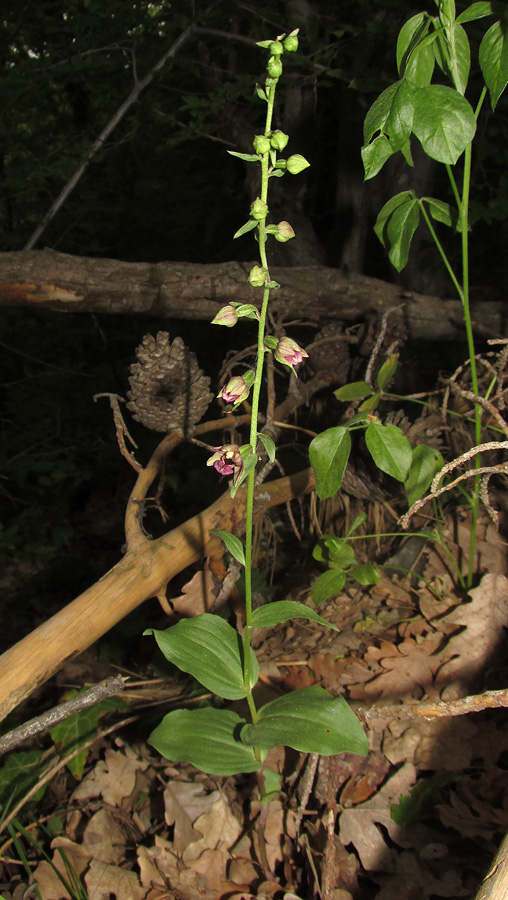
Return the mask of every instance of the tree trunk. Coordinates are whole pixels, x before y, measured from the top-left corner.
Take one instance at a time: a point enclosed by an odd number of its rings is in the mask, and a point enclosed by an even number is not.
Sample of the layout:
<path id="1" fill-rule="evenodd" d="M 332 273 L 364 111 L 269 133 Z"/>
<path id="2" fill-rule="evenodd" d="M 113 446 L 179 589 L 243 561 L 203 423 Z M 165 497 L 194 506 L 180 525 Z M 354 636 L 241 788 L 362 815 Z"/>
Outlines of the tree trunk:
<path id="1" fill-rule="evenodd" d="M 211 320 L 222 306 L 232 302 L 259 303 L 261 294 L 246 282 L 251 263 L 230 262 L 206 265 L 185 262 L 137 263 L 74 256 L 45 250 L 0 253 L 0 304 L 13 306 L 36 305 L 60 311 L 153 315 L 162 318 Z M 380 314 L 391 308 L 401 307 L 394 315 L 402 320 L 411 340 L 460 340 L 464 335 L 462 307 L 459 301 L 416 294 L 380 280 L 321 266 L 272 269 L 269 274 L 282 286 L 273 296 L 271 308 L 276 316 L 288 318 L 358 320 L 374 312 Z M 497 300 L 472 304 L 473 327 L 477 335 L 503 338 L 508 307 Z"/>

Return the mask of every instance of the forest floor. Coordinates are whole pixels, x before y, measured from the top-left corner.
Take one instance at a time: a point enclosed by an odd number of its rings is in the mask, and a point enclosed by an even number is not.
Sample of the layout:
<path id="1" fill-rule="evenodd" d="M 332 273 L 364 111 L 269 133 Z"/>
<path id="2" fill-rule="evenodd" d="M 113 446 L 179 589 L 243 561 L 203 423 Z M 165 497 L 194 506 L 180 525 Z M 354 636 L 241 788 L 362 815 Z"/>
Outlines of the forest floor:
<path id="1" fill-rule="evenodd" d="M 506 629 L 508 625 L 508 569 L 505 543 L 486 515 L 477 531 L 477 570 L 485 573 L 470 592 L 455 590 L 448 556 L 434 546 L 409 538 L 401 551 L 413 558 L 391 562 L 414 573 L 399 578 L 386 568 L 376 586 L 351 588 L 320 606 L 320 614 L 341 629 L 339 633 L 300 619 L 255 636 L 264 702 L 291 689 L 317 684 L 349 700 L 369 733 L 370 753 L 365 759 L 347 753 L 332 757 L 303 756 L 283 747 L 270 752 L 266 762 L 274 773 L 273 793 L 261 805 L 255 776 L 220 777 L 203 774 L 186 764 L 173 765 L 162 759 L 139 735 L 147 735 L 146 715 L 204 699 L 178 680 L 115 668 L 90 650 L 59 672 L 58 685 L 92 683 L 118 671 L 127 676 L 121 729 L 101 719 L 98 734 L 76 769 L 58 763 L 55 746 L 37 761 L 39 775 L 54 766 L 54 776 L 11 822 L 0 822 L 0 893 L 4 900 L 39 897 L 43 900 L 69 900 L 73 898 L 132 900 L 248 900 L 253 897 L 280 900 L 433 900 L 437 898 L 474 898 L 508 826 L 508 721 L 504 709 L 490 709 L 451 717 L 454 701 L 506 686 Z M 467 554 L 470 532 L 465 516 L 451 524 L 446 548 L 460 567 Z M 23 750 L 8 757 L 17 761 L 0 779 L 23 774 Z M 310 588 L 299 586 L 285 597 L 310 604 Z M 438 717 L 434 703 L 446 701 L 448 714 Z"/>

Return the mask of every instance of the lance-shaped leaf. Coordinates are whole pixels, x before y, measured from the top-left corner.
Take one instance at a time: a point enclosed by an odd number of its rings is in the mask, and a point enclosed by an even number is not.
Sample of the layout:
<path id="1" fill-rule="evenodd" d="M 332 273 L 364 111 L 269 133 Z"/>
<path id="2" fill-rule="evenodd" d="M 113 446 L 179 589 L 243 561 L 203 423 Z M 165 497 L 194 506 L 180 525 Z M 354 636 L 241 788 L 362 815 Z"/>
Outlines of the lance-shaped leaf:
<path id="1" fill-rule="evenodd" d="M 289 746 L 301 752 L 318 753 L 322 755 L 332 755 L 343 752 L 352 752 L 364 756 L 368 751 L 368 741 L 360 723 L 346 702 L 342 697 L 333 697 L 319 686 L 311 686 L 275 699 L 260 709 L 258 722 L 254 725 L 245 725 L 241 731 L 241 739 L 249 744 L 255 744 L 267 749 L 281 745 Z"/>
<path id="2" fill-rule="evenodd" d="M 245 557 L 243 545 L 240 539 L 225 530 L 217 529 L 210 529 L 210 533 L 215 535 L 223 540 L 227 549 L 235 559 L 245 566 Z"/>
<path id="3" fill-rule="evenodd" d="M 326 499 L 333 496 L 339 490 L 348 460 L 351 448 L 351 440 L 349 432 L 346 428 L 340 426 L 325 430 L 312 440 L 309 447 L 309 458 L 316 477 L 316 491 L 320 499 Z"/>
<path id="4" fill-rule="evenodd" d="M 416 87 L 420 87 L 430 84 L 435 64 L 435 59 L 432 44 L 435 39 L 436 35 L 432 34 L 429 39 L 427 36 L 432 20 L 428 14 L 423 12 L 415 15 L 404 24 L 399 33 L 396 52 L 398 69 L 400 76 L 405 78 Z"/>
<path id="5" fill-rule="evenodd" d="M 252 618 L 252 624 L 256 627 L 272 627 L 290 620 L 296 618 L 302 617 L 316 622 L 324 626 L 329 627 L 337 631 L 340 631 L 336 626 L 328 622 L 320 616 L 313 610 L 302 604 L 296 601 L 278 601 L 261 606 L 254 610 Z"/>
<path id="6" fill-rule="evenodd" d="M 495 22 L 483 37 L 479 51 L 479 60 L 485 82 L 490 94 L 492 109 L 494 109 L 508 82 L 508 21 L 506 17 L 501 21 Z"/>
<path id="7" fill-rule="evenodd" d="M 426 154 L 439 162 L 454 165 L 473 138 L 476 130 L 476 120 L 473 110 L 467 100 L 452 88 L 442 85 L 430 85 L 414 91 L 412 100 L 414 107 L 413 132 L 419 140 Z"/>
<path id="8" fill-rule="evenodd" d="M 407 438 L 398 427 L 391 424 L 385 425 L 373 421 L 366 429 L 365 436 L 367 447 L 377 467 L 399 481 L 404 482 L 407 477 L 412 461 L 412 450 Z"/>
<path id="9" fill-rule="evenodd" d="M 225 621 L 218 616 L 206 613 L 190 619 L 183 619 L 175 625 L 163 631 L 149 629 L 144 634 L 153 634 L 159 647 L 166 658 L 183 671 L 191 675 L 209 690 L 225 699 L 237 700 L 246 696 L 248 692 L 244 684 L 242 660 L 240 649 L 240 639 L 236 631 Z M 254 653 L 251 649 L 250 669 L 252 677 L 251 687 L 256 683 L 259 673 L 258 663 Z"/>
<path id="10" fill-rule="evenodd" d="M 217 775 L 230 775 L 256 771 L 262 764 L 255 756 L 254 748 L 240 740 L 240 730 L 247 722 L 233 711 L 211 707 L 191 710 L 181 709 L 175 710 L 166 715 L 156 729 L 149 735 L 148 742 L 170 762 L 188 762 L 205 772 Z"/>

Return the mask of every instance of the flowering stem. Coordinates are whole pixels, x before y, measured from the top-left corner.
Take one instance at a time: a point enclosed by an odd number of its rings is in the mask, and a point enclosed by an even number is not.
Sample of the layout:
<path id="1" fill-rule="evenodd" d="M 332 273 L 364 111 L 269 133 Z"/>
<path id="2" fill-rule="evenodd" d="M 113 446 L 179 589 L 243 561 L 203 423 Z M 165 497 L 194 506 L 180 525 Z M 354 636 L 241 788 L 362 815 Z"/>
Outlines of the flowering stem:
<path id="1" fill-rule="evenodd" d="M 243 641 L 244 684 L 250 686 L 250 652 L 252 625 L 252 551 L 255 469 L 251 469 L 248 476 L 247 487 L 245 550 L 245 605 L 246 623 Z M 259 401 L 263 374 L 265 346 L 264 345 L 266 318 L 271 289 L 265 285 L 258 325 L 258 340 L 255 378 L 252 390 L 251 424 L 250 429 L 250 444 L 256 454 L 257 441 Z M 262 218 L 257 225 L 260 258 L 262 267 L 268 272 L 268 266 L 266 252 L 266 219 Z M 261 159 L 261 185 L 260 198 L 263 204 L 267 202 L 268 184 L 269 152 L 265 152 Z M 269 136 L 273 112 L 276 84 L 272 84 L 268 90 L 268 99 L 265 130 L 265 136 Z M 248 697 L 251 715 L 254 723 L 258 720 L 252 695 L 250 693 Z"/>

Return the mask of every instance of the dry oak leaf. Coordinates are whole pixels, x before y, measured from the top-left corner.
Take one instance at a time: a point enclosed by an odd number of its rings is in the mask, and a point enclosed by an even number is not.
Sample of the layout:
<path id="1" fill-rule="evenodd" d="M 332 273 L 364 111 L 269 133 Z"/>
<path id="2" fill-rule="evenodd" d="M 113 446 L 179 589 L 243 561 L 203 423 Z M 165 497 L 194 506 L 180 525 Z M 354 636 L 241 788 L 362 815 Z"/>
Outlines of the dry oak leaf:
<path id="1" fill-rule="evenodd" d="M 471 716 L 448 719 L 444 718 L 426 719 L 419 717 L 412 720 L 391 720 L 383 742 L 383 751 L 390 762 L 395 765 L 409 760 L 419 769 L 451 772 L 463 769 L 470 765 L 473 758 L 473 749 L 472 742 L 476 734 L 477 729 Z"/>
<path id="2" fill-rule="evenodd" d="M 93 858 L 105 863 L 114 864 L 119 864 L 124 856 L 127 838 L 125 833 L 109 810 L 102 808 L 95 813 L 87 824 L 83 836 L 83 846 Z"/>
<path id="3" fill-rule="evenodd" d="M 381 665 L 385 671 L 364 685 L 363 689 L 367 697 L 395 698 L 405 702 L 415 695 L 420 696 L 428 690 L 433 681 L 434 673 L 439 667 L 441 661 L 438 657 L 433 655 L 439 647 L 440 639 L 436 637 L 418 641 L 412 638 L 408 638 L 396 648 L 390 645 L 393 650 L 381 659 Z M 381 656 L 382 649 L 376 655 Z"/>
<path id="4" fill-rule="evenodd" d="M 82 847 L 62 835 L 52 840 L 51 847 L 54 851 L 52 859 L 52 865 L 45 861 L 40 862 L 34 872 L 34 880 L 40 892 L 41 900 L 72 900 L 71 895 L 66 892 L 62 881 L 58 876 L 57 872 L 61 873 L 65 879 L 67 875 L 67 870 L 60 851 L 64 852 L 67 859 L 78 877 L 84 872 L 91 860 L 90 854 Z"/>
<path id="5" fill-rule="evenodd" d="M 436 684 L 448 688 L 443 696 L 447 699 L 454 699 L 467 693 L 477 677 L 505 643 L 506 638 L 504 630 L 508 625 L 508 578 L 503 575 L 486 574 L 482 579 L 478 587 L 469 592 L 472 601 L 460 605 L 445 617 L 445 623 L 464 626 L 465 630 L 451 637 L 446 648 L 447 659 L 443 664 L 436 677 Z"/>
<path id="6" fill-rule="evenodd" d="M 123 900 L 144 900 L 146 892 L 140 885 L 137 875 L 132 871 L 95 860 L 92 861 L 85 877 L 88 900 L 104 900 L 112 895 Z"/>
<path id="7" fill-rule="evenodd" d="M 113 806 L 120 806 L 123 800 L 133 794 L 136 783 L 136 775 L 138 771 L 144 771 L 149 765 L 148 761 L 140 759 L 132 748 L 127 747 L 123 750 L 108 749 L 105 754 L 105 759 L 98 761 L 93 769 L 78 785 L 71 795 L 71 806 L 73 801 L 85 800 L 101 796 L 105 802 Z"/>

